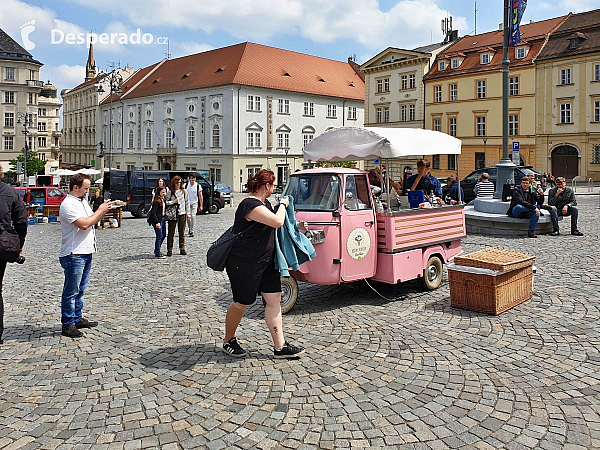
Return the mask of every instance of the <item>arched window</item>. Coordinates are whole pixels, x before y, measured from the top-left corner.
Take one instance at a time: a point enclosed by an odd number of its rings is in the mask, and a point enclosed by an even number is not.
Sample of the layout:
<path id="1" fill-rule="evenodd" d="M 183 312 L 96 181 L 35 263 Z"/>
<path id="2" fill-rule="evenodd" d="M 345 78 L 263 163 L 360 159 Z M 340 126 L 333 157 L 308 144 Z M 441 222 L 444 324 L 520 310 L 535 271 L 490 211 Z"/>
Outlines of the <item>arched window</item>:
<path id="1" fill-rule="evenodd" d="M 128 135 L 128 147 L 129 149 L 133 149 L 134 145 L 134 132 L 133 130 L 129 130 Z"/>
<path id="2" fill-rule="evenodd" d="M 169 148 L 172 147 L 172 130 L 169 126 L 166 130 L 165 137 L 165 147 Z"/>
<path id="3" fill-rule="evenodd" d="M 152 130 L 149 128 L 147 128 L 145 134 L 145 148 L 152 148 Z"/>
<path id="4" fill-rule="evenodd" d="M 212 147 L 220 147 L 220 129 L 219 125 L 214 124 L 212 128 Z"/>
<path id="5" fill-rule="evenodd" d="M 195 147 L 195 130 L 194 126 L 189 126 L 188 131 L 188 138 L 187 147 L 191 148 Z"/>

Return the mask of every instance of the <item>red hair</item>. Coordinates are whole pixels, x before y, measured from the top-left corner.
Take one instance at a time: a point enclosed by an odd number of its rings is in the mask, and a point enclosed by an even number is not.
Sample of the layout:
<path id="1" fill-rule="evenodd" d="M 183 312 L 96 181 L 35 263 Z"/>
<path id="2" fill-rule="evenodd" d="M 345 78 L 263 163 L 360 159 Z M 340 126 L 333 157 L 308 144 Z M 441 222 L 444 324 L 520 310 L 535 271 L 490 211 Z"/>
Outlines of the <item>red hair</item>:
<path id="1" fill-rule="evenodd" d="M 252 177 L 248 178 L 247 184 L 247 188 L 248 192 L 257 192 L 260 187 L 269 184 L 273 184 L 275 180 L 274 172 L 270 170 L 262 169 Z"/>

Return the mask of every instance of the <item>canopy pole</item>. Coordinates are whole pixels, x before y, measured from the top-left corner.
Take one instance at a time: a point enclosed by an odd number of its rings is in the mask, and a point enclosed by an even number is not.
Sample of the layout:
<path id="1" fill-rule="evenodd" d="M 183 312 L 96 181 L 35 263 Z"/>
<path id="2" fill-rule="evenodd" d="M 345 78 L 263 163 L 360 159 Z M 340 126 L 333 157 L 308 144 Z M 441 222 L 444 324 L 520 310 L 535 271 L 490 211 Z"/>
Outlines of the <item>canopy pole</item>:
<path id="1" fill-rule="evenodd" d="M 390 189 L 389 174 L 389 170 L 386 164 L 385 179 L 387 194 L 387 213 L 389 214 L 391 210 L 390 195 Z M 389 164 L 389 158 L 386 163 Z"/>
<path id="2" fill-rule="evenodd" d="M 457 172 L 458 192 L 458 204 L 462 204 L 462 199 L 460 181 L 460 165 L 459 161 L 460 159 L 460 155 L 456 155 L 456 164 Z"/>

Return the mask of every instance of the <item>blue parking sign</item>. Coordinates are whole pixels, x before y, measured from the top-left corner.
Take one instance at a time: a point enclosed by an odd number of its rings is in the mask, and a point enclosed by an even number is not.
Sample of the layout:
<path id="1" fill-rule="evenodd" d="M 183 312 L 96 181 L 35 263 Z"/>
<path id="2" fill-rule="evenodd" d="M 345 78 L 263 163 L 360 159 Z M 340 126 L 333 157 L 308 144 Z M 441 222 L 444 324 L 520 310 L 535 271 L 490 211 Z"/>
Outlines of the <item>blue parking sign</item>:
<path id="1" fill-rule="evenodd" d="M 515 151 L 519 152 L 520 150 L 520 143 L 519 141 L 515 141 L 512 143 L 512 147 L 513 151 Z"/>
<path id="2" fill-rule="evenodd" d="M 375 158 L 374 163 L 376 166 L 379 165 L 380 160 L 378 159 L 376 159 Z"/>

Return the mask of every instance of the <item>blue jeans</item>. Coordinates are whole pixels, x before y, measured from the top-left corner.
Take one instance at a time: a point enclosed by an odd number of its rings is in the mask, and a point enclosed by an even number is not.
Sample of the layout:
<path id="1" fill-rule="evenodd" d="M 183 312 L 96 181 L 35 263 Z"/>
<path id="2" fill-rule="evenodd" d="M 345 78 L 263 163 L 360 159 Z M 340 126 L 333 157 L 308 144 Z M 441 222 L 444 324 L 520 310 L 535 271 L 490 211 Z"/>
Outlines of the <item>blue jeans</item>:
<path id="1" fill-rule="evenodd" d="M 528 231 L 533 232 L 537 224 L 539 217 L 536 213 L 537 209 L 529 209 L 521 205 L 516 205 L 513 209 L 511 213 L 513 218 L 525 218 L 529 219 L 530 223 Z"/>
<path id="2" fill-rule="evenodd" d="M 562 209 L 558 209 L 554 206 L 552 206 L 550 212 L 554 230 L 559 231 L 558 216 L 571 216 L 571 232 L 577 231 L 578 211 L 576 206 L 567 205 L 567 213 L 563 215 Z"/>
<path id="3" fill-rule="evenodd" d="M 161 223 L 161 229 L 157 228 L 157 224 L 153 224 L 154 231 L 156 236 L 155 241 L 155 246 L 154 253 L 157 257 L 160 253 L 160 250 L 163 242 L 165 238 L 166 234 L 165 220 L 163 219 Z"/>
<path id="4" fill-rule="evenodd" d="M 65 276 L 65 280 L 63 289 L 61 306 L 62 322 L 63 329 L 67 328 L 71 325 L 78 323 L 82 318 L 82 310 L 83 306 L 84 292 L 89 282 L 92 263 L 92 254 L 71 254 L 59 258 L 60 263 L 64 270 Z"/>

